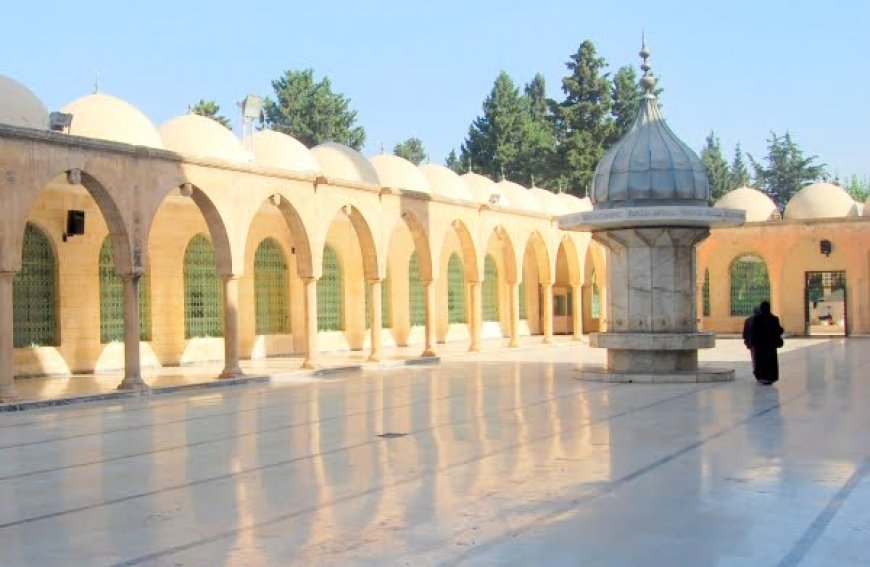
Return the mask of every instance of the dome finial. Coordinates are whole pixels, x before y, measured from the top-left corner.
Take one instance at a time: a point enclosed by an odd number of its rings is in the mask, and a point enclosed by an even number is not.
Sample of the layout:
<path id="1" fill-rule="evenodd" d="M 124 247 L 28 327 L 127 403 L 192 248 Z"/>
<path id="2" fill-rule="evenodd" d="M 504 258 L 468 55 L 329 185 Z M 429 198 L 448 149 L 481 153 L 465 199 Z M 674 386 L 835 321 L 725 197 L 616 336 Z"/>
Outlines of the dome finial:
<path id="1" fill-rule="evenodd" d="M 642 47 L 639 54 L 643 61 L 640 67 L 643 72 L 643 75 L 640 80 L 640 84 L 644 90 L 644 95 L 654 96 L 653 90 L 656 83 L 656 78 L 651 72 L 651 65 L 647 62 L 650 56 L 650 52 L 645 43 L 645 34 L 642 30 Z"/>

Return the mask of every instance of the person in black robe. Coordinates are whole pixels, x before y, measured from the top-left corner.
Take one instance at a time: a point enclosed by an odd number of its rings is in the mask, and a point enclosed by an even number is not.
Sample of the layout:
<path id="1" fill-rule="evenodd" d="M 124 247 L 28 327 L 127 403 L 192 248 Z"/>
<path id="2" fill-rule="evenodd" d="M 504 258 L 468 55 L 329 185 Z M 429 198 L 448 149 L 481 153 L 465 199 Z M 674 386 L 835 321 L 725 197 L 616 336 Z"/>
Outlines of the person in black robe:
<path id="1" fill-rule="evenodd" d="M 778 317 L 772 314 L 769 301 L 763 301 L 759 306 L 759 313 L 752 317 L 749 327 L 749 342 L 754 353 L 754 373 L 757 380 L 760 384 L 769 385 L 777 381 L 779 377 L 778 368 L 778 359 L 776 350 L 783 346 L 782 335 L 784 331 L 780 324 Z"/>
<path id="2" fill-rule="evenodd" d="M 759 307 L 754 307 L 751 315 L 745 319 L 742 333 L 743 343 L 750 352 L 751 357 L 753 374 L 755 374 L 755 355 L 754 350 L 750 343 L 750 330 L 753 317 L 759 313 Z"/>

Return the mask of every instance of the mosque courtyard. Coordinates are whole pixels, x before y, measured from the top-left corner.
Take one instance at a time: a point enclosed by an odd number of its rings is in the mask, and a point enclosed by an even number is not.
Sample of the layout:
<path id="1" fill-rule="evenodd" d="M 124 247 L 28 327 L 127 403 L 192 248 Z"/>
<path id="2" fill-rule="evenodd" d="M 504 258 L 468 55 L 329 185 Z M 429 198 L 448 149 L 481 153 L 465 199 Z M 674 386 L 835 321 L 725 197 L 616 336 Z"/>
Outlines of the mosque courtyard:
<path id="1" fill-rule="evenodd" d="M 870 411 L 870 339 L 846 339 L 790 339 L 780 352 L 781 380 L 775 387 L 759 387 L 751 377 L 746 350 L 738 339 L 720 339 L 716 348 L 700 353 L 704 363 L 737 368 L 736 382 L 708 384 L 609 384 L 577 381 L 578 365 L 601 362 L 604 353 L 574 342 L 446 355 L 440 365 L 383 367 L 307 378 L 290 375 L 267 382 L 0 414 L 0 565 L 688 565 L 865 565 L 870 563 Z"/>

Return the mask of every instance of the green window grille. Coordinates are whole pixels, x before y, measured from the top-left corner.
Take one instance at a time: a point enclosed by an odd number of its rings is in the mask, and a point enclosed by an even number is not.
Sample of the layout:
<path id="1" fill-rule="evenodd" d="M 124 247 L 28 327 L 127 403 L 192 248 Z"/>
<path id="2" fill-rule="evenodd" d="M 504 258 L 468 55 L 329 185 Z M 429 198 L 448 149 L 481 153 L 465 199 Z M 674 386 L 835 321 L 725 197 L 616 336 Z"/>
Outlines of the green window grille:
<path id="1" fill-rule="evenodd" d="M 255 253 L 254 266 L 255 304 L 255 331 L 257 335 L 285 334 L 289 332 L 288 287 L 288 272 L 286 258 L 278 242 L 271 238 L 266 238 L 259 245 Z"/>
<path id="2" fill-rule="evenodd" d="M 106 236 L 101 247 L 99 259 L 100 320 L 100 328 L 101 342 L 124 341 L 124 298 L 123 281 L 121 277 L 117 275 L 113 258 L 113 245 L 111 236 Z M 150 310 L 150 280 L 148 272 L 140 278 L 139 284 L 140 332 L 140 340 L 147 341 L 151 339 Z"/>
<path id="3" fill-rule="evenodd" d="M 390 301 L 391 293 L 391 286 L 390 273 L 388 269 L 386 278 L 382 281 L 381 292 L 382 326 L 384 328 L 392 328 L 391 309 Z"/>
<path id="4" fill-rule="evenodd" d="M 13 280 L 13 344 L 15 348 L 38 346 L 54 346 L 58 345 L 57 336 L 57 271 L 55 257 L 49 239 L 41 230 L 31 223 L 26 224 L 23 244 L 22 267 Z"/>
<path id="5" fill-rule="evenodd" d="M 458 255 L 454 253 L 450 257 L 448 263 L 448 319 L 449 323 L 467 323 L 465 291 L 466 289 L 463 264 Z"/>
<path id="6" fill-rule="evenodd" d="M 323 331 L 342 330 L 344 326 L 344 310 L 342 294 L 342 278 L 341 269 L 337 253 L 331 245 L 325 245 L 323 255 L 323 264 L 322 275 L 317 284 L 318 326 L 318 330 Z"/>
<path id="7" fill-rule="evenodd" d="M 414 326 L 425 325 L 425 292 L 420 278 L 418 256 L 415 251 L 410 258 L 408 269 L 409 309 L 410 325 Z"/>
<path id="8" fill-rule="evenodd" d="M 491 255 L 487 255 L 485 259 L 484 274 L 484 280 L 482 286 L 482 294 L 483 316 L 484 321 L 499 321 L 498 296 L 498 273 L 495 261 Z"/>
<path id="9" fill-rule="evenodd" d="M 747 316 L 752 314 L 753 308 L 758 306 L 761 301 L 770 299 L 770 289 L 767 269 L 764 260 L 756 256 L 747 255 L 739 258 L 733 262 L 730 269 L 731 289 L 731 316 Z"/>
<path id="10" fill-rule="evenodd" d="M 184 276 L 185 312 L 185 338 L 222 336 L 223 308 L 221 286 L 217 275 L 212 244 L 204 234 L 198 234 L 191 239 L 185 252 L 183 272 Z"/>
<path id="11" fill-rule="evenodd" d="M 525 320 L 528 318 L 527 311 L 526 301 L 525 284 L 524 277 L 520 282 L 518 286 L 519 308 L 519 320 Z"/>
<path id="12" fill-rule="evenodd" d="M 600 292 L 597 284 L 595 268 L 593 266 L 590 279 L 592 280 L 591 289 L 590 314 L 592 319 L 600 319 Z"/>
<path id="13" fill-rule="evenodd" d="M 710 283 L 709 270 L 705 270 L 704 280 L 702 290 L 703 316 L 707 317 L 711 314 L 710 291 Z"/>

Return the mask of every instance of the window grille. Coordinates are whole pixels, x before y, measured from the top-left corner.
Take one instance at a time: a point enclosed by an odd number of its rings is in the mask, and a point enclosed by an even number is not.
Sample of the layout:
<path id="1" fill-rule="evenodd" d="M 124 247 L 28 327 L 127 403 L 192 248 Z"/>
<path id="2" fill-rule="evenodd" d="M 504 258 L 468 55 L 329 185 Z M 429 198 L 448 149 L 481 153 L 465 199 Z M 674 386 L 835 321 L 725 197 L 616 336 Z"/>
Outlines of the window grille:
<path id="1" fill-rule="evenodd" d="M 408 269 L 409 307 L 410 326 L 414 326 L 425 325 L 425 292 L 420 278 L 418 256 L 415 251 L 410 257 Z"/>
<path id="2" fill-rule="evenodd" d="M 113 244 L 111 234 L 105 237 L 101 247 L 99 259 L 100 320 L 100 328 L 101 342 L 124 341 L 124 300 L 123 279 L 116 274 L 113 256 Z M 150 312 L 150 280 L 148 271 L 139 280 L 139 301 L 140 317 L 139 324 L 140 330 L 139 337 L 141 341 L 148 341 L 151 337 Z"/>
<path id="3" fill-rule="evenodd" d="M 464 273 L 464 267 L 458 255 L 454 253 L 450 257 L 448 263 L 448 319 L 449 323 L 466 323 L 467 321 L 465 293 L 466 295 L 466 287 Z"/>
<path id="4" fill-rule="evenodd" d="M 221 285 L 217 276 L 212 245 L 208 238 L 201 233 L 192 238 L 188 244 L 184 258 L 185 338 L 204 337 L 222 337 L 223 307 Z"/>
<path id="5" fill-rule="evenodd" d="M 491 255 L 487 255 L 485 261 L 484 280 L 482 286 L 483 321 L 499 321 L 498 296 L 498 273 L 495 261 Z"/>
<path id="6" fill-rule="evenodd" d="M 764 260 L 756 256 L 747 255 L 739 258 L 733 262 L 730 269 L 731 289 L 731 307 L 730 311 L 732 316 L 748 316 L 752 314 L 753 308 L 758 306 L 762 300 L 770 300 L 770 289 L 767 269 Z"/>
<path id="7" fill-rule="evenodd" d="M 525 320 L 528 318 L 527 313 L 526 297 L 525 288 L 525 282 L 523 277 L 518 286 L 519 308 L 519 320 Z"/>
<path id="8" fill-rule="evenodd" d="M 342 330 L 344 326 L 344 310 L 342 294 L 342 278 L 341 269 L 337 253 L 331 245 L 325 245 L 323 255 L 323 273 L 317 284 L 318 326 L 318 330 L 323 331 Z"/>
<path id="9" fill-rule="evenodd" d="M 596 272 L 594 267 L 593 267 L 590 278 L 592 282 L 591 287 L 590 315 L 592 319 L 600 319 L 600 294 L 596 279 Z"/>
<path id="10" fill-rule="evenodd" d="M 709 317 L 711 313 L 710 292 L 710 283 L 709 270 L 706 268 L 705 272 L 703 285 L 702 290 L 703 316 Z"/>
<path id="11" fill-rule="evenodd" d="M 55 346 L 59 344 L 57 338 L 57 273 L 56 260 L 49 239 L 41 230 L 31 223 L 27 223 L 23 243 L 22 267 L 13 280 L 13 344 L 15 348 L 21 348 L 35 346 Z"/>
<path id="12" fill-rule="evenodd" d="M 391 298 L 391 287 L 390 272 L 388 268 L 386 278 L 382 281 L 381 292 L 382 324 L 382 328 L 392 328 L 391 311 L 391 306 L 390 302 Z"/>
<path id="13" fill-rule="evenodd" d="M 255 303 L 255 331 L 257 335 L 283 334 L 288 333 L 290 328 L 288 302 L 288 275 L 286 258 L 278 242 L 271 238 L 265 238 L 258 247 L 255 253 L 254 265 Z"/>

